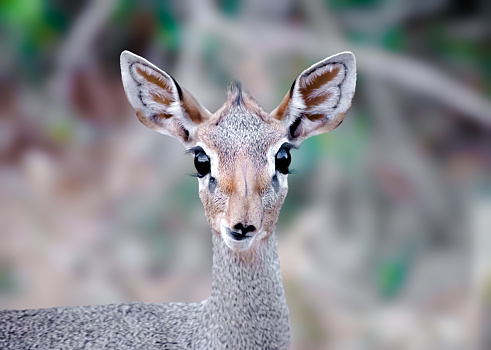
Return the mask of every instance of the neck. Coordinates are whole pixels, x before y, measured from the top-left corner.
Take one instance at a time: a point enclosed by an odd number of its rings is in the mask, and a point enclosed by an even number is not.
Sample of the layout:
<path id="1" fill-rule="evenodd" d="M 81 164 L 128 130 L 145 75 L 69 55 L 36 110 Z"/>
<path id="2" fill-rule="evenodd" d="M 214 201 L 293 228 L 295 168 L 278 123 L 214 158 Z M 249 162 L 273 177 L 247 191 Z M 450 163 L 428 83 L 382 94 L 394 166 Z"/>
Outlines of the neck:
<path id="1" fill-rule="evenodd" d="M 282 281 L 278 254 L 276 237 L 274 233 L 268 238 L 251 247 L 252 251 L 245 253 L 234 252 L 228 248 L 219 234 L 213 232 L 213 271 L 212 294 L 207 303 L 211 324 L 209 331 L 214 333 L 221 342 L 227 344 L 236 344 L 238 348 L 253 348 L 260 344 L 262 348 L 268 348 L 267 344 L 276 349 L 289 348 L 290 338 L 289 314 Z"/>

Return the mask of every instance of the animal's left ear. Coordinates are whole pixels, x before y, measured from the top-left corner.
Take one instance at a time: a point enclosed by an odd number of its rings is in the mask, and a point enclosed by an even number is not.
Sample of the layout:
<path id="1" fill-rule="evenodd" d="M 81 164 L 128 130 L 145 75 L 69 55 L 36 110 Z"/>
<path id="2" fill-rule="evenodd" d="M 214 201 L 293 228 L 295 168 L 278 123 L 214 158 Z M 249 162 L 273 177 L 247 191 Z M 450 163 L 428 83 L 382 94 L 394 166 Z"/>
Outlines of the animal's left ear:
<path id="1" fill-rule="evenodd" d="M 325 59 L 310 67 L 300 74 L 281 103 L 271 114 L 272 118 L 279 120 L 285 128 L 288 139 L 293 143 L 297 145 L 306 138 L 333 130 L 341 123 L 351 104 L 355 89 L 356 81 L 356 63 L 354 55 L 350 52 L 344 52 Z"/>

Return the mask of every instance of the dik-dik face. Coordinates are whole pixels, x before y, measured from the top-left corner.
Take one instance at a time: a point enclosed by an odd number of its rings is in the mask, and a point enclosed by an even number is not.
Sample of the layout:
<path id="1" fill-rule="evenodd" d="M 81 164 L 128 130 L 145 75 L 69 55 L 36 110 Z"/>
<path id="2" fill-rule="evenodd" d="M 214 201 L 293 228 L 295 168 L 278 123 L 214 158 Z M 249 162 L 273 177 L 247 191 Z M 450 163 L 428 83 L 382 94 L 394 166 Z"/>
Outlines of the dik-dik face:
<path id="1" fill-rule="evenodd" d="M 142 58 L 126 51 L 121 54 L 121 66 L 123 82 L 127 96 L 139 119 L 146 126 L 158 132 L 177 138 L 194 158 L 199 187 L 199 194 L 204 206 L 208 222 L 215 234 L 219 234 L 230 249 L 243 252 L 258 244 L 274 232 L 280 209 L 288 190 L 287 180 L 291 158 L 290 151 L 295 148 L 306 138 L 332 130 L 341 123 L 353 97 L 356 79 L 355 59 L 351 53 L 347 52 L 332 56 L 314 65 L 300 74 L 279 106 L 272 113 L 266 113 L 242 87 L 240 83 L 231 84 L 226 103 L 213 115 L 199 104 L 188 91 L 180 87 L 172 77 Z"/>

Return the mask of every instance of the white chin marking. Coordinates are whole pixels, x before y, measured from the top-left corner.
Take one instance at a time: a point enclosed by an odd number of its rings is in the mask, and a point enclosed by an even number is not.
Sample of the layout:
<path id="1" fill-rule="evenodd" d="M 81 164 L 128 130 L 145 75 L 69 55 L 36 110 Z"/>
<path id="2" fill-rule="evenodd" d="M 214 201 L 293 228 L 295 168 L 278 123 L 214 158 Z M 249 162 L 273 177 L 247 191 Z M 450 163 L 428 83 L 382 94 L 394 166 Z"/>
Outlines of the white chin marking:
<path id="1" fill-rule="evenodd" d="M 246 250 L 250 248 L 253 243 L 255 239 L 256 235 L 254 236 L 248 237 L 241 240 L 237 240 L 230 236 L 227 232 L 227 225 L 226 225 L 224 220 L 222 218 L 220 226 L 220 233 L 222 237 L 222 238 L 228 247 L 234 251 L 238 251 L 241 252 Z"/>

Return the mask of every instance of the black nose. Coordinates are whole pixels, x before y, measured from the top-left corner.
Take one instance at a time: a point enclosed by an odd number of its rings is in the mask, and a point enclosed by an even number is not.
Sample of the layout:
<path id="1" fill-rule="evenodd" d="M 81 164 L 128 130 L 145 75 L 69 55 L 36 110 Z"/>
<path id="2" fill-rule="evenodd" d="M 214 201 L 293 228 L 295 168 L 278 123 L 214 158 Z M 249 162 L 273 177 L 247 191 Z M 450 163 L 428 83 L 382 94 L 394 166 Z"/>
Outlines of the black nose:
<path id="1" fill-rule="evenodd" d="M 242 223 L 237 223 L 233 228 L 238 231 L 240 230 L 241 234 L 244 235 L 245 235 L 250 232 L 254 232 L 256 230 L 255 226 L 251 225 L 244 226 Z"/>

